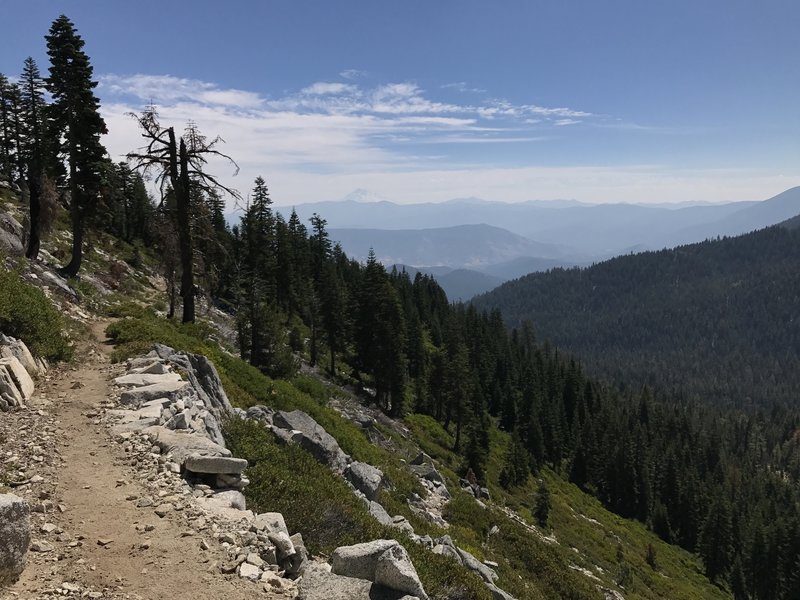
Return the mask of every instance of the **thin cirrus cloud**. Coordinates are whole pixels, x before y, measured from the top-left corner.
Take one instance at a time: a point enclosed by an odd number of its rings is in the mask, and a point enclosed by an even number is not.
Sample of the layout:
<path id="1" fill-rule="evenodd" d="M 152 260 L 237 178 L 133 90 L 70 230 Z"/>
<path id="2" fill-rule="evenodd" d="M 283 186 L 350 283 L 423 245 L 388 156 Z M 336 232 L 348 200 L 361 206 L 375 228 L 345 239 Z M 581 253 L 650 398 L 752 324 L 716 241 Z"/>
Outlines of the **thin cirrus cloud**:
<path id="1" fill-rule="evenodd" d="M 773 184 L 776 189 L 784 182 L 758 172 L 735 177 L 731 172 L 678 174 L 658 165 L 645 168 L 626 166 L 582 167 L 567 165 L 549 167 L 470 164 L 458 150 L 482 144 L 539 145 L 585 126 L 620 126 L 620 120 L 576 108 L 520 104 L 492 98 L 470 103 L 446 102 L 432 96 L 414 82 L 384 83 L 372 86 L 358 85 L 356 73 L 344 82 L 315 82 L 279 97 L 268 97 L 247 90 L 229 89 L 207 82 L 165 75 L 129 75 L 105 75 L 97 88 L 110 132 L 104 142 L 116 161 L 143 143 L 131 115 L 150 103 L 156 104 L 163 123 L 179 127 L 192 120 L 207 134 L 225 139 L 224 151 L 237 159 L 242 172 L 234 179 L 229 164 L 211 162 L 209 167 L 227 185 L 246 192 L 256 175 L 265 175 L 278 205 L 342 197 L 354 189 L 365 187 L 382 196 L 401 201 L 437 201 L 467 195 L 510 201 L 538 198 L 577 198 L 588 201 L 666 201 L 690 197 L 720 201 L 735 183 L 739 195 Z M 425 152 L 432 147 L 445 152 Z"/>
<path id="2" fill-rule="evenodd" d="M 244 157 L 241 162 L 265 169 L 279 167 L 330 173 L 355 169 L 406 169 L 415 164 L 429 168 L 433 160 L 441 166 L 458 163 L 459 158 L 453 152 L 458 145 L 494 143 L 535 143 L 545 139 L 540 132 L 545 127 L 558 125 L 559 120 L 592 117 L 588 112 L 562 108 L 545 108 L 534 105 L 513 105 L 507 101 L 490 99 L 479 105 L 444 102 L 430 96 L 415 82 L 384 83 L 368 87 L 349 82 L 316 82 L 279 97 L 265 97 L 250 91 L 224 88 L 209 82 L 166 75 L 135 74 L 127 76 L 107 75 L 101 78 L 99 92 L 103 100 L 104 114 L 110 125 L 109 147 L 119 155 L 130 151 L 138 140 L 134 121 L 126 114 L 139 111 L 144 105 L 156 104 L 163 122 L 178 125 L 190 120 L 198 123 L 203 131 L 226 138 L 229 154 Z M 409 147 L 431 143 L 450 144 L 450 155 L 420 156 Z"/>

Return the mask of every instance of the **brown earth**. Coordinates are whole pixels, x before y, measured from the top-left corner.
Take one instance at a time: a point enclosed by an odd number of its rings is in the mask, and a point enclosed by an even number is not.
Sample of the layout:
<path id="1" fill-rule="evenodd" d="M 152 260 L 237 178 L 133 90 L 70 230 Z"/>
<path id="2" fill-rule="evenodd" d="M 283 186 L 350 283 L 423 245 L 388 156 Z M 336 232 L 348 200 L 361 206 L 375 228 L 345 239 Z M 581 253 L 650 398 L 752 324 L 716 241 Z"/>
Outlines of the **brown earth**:
<path id="1" fill-rule="evenodd" d="M 125 454 L 96 416 L 99 404 L 108 398 L 110 390 L 109 378 L 119 370 L 109 362 L 110 346 L 102 342 L 107 321 L 95 321 L 90 328 L 94 339 L 82 344 L 75 366 L 54 370 L 40 383 L 26 411 L 0 416 L 0 461 L 17 454 L 19 471 L 7 470 L 5 477 L 0 463 L 0 480 L 18 483 L 20 474 L 27 479 L 38 474 L 45 480 L 16 487 L 11 491 L 28 499 L 32 505 L 49 509 L 47 513 L 31 513 L 32 540 L 52 544 L 52 552 L 28 552 L 28 565 L 19 581 L 0 595 L 11 598 L 44 598 L 64 595 L 95 598 L 189 599 L 286 598 L 264 590 L 263 584 L 247 582 L 234 575 L 222 575 L 218 566 L 225 558 L 213 535 L 202 536 L 190 529 L 177 512 L 160 519 L 151 508 L 138 508 L 126 498 L 146 492 L 133 468 L 125 464 Z M 40 528 L 47 523 L 57 527 L 48 533 Z M 201 539 L 206 539 L 211 549 L 201 550 Z"/>

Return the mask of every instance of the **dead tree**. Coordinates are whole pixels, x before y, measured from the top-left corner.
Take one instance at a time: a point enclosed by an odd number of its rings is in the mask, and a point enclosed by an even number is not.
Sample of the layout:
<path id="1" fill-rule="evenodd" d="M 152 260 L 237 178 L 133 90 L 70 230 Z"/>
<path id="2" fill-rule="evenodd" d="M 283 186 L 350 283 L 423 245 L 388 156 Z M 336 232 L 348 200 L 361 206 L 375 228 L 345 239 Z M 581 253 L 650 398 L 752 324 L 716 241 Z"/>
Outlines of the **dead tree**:
<path id="1" fill-rule="evenodd" d="M 181 267 L 180 295 L 183 303 L 182 322 L 195 322 L 195 289 L 193 263 L 193 245 L 191 229 L 191 187 L 195 186 L 206 193 L 224 191 L 238 199 L 238 192 L 220 183 L 217 178 L 203 171 L 208 156 L 213 155 L 224 158 L 231 162 L 238 172 L 238 167 L 231 157 L 214 148 L 222 140 L 219 136 L 209 142 L 198 130 L 195 124 L 190 123 L 183 136 L 177 139 L 173 127 L 161 127 L 155 106 L 149 106 L 140 115 L 132 114 L 142 130 L 142 135 L 148 143 L 137 152 L 132 152 L 127 155 L 128 160 L 147 177 L 153 175 L 162 197 L 162 204 L 169 188 L 175 196 L 175 218 Z"/>

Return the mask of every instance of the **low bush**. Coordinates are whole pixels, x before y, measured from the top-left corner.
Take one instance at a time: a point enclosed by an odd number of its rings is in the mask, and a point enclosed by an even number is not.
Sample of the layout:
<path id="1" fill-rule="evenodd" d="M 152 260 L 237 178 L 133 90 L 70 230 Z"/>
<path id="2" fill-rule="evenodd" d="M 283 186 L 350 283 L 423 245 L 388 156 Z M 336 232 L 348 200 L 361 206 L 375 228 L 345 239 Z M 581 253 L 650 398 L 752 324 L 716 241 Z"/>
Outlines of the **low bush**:
<path id="1" fill-rule="evenodd" d="M 35 355 L 57 361 L 70 359 L 73 352 L 65 333 L 65 323 L 55 306 L 40 289 L 24 281 L 19 273 L 6 268 L 0 256 L 0 331 L 8 335 L 21 339 Z"/>
<path id="2" fill-rule="evenodd" d="M 447 600 L 463 599 L 488 600 L 491 595 L 478 578 L 451 559 L 430 553 L 397 530 L 379 524 L 368 512 L 365 504 L 352 493 L 344 480 L 313 459 L 310 454 L 296 446 L 279 446 L 266 428 L 256 422 L 232 419 L 225 425 L 225 437 L 234 455 L 246 458 L 251 465 L 247 472 L 252 482 L 247 490 L 249 507 L 256 511 L 274 511 L 283 513 L 290 531 L 301 533 L 311 553 L 329 555 L 336 547 L 380 539 L 397 539 L 407 550 L 426 590 L 432 598 Z"/>

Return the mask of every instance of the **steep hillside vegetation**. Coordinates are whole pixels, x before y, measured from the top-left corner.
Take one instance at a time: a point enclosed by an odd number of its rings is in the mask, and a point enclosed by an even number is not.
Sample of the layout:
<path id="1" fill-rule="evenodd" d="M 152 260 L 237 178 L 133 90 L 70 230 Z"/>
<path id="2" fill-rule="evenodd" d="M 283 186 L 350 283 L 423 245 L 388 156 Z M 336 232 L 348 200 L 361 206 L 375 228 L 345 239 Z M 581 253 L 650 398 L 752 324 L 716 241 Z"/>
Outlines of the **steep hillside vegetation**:
<path id="1" fill-rule="evenodd" d="M 578 356 L 590 371 L 633 389 L 645 384 L 707 402 L 740 405 L 769 405 L 775 402 L 796 403 L 800 362 L 800 231 L 774 226 L 754 233 L 665 250 L 621 257 L 585 269 L 555 270 L 518 279 L 474 300 L 475 307 L 501 310 L 511 325 L 530 320 L 537 335 Z"/>

